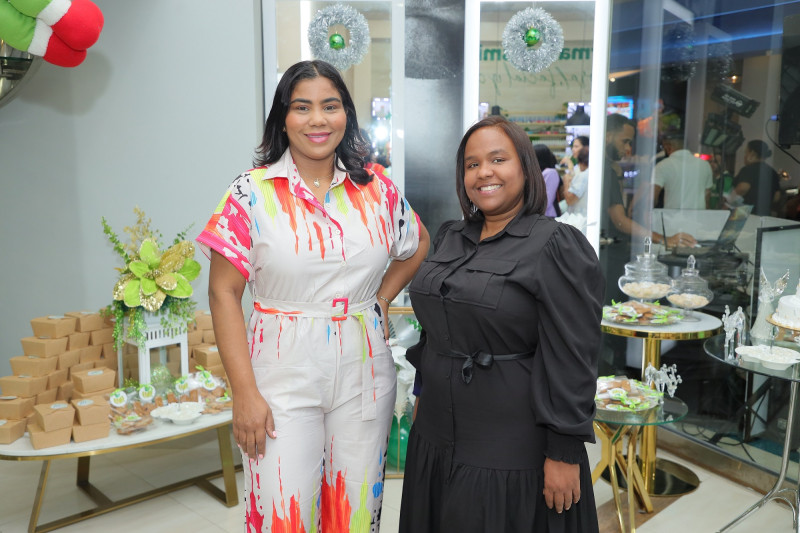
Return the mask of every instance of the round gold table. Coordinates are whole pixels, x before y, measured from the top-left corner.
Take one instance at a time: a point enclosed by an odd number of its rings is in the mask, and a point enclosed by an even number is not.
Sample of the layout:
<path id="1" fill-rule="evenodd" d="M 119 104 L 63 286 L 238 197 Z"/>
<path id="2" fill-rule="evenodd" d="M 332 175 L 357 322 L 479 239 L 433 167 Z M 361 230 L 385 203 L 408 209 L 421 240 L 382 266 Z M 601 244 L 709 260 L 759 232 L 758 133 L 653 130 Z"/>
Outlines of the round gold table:
<path id="1" fill-rule="evenodd" d="M 601 326 L 604 333 L 625 337 L 642 338 L 644 342 L 642 361 L 642 381 L 646 380 L 644 374 L 649 363 L 658 370 L 660 366 L 661 340 L 698 340 L 712 337 L 722 330 L 721 320 L 711 315 L 695 311 L 693 315 L 699 320 L 695 321 L 683 321 L 670 325 L 648 326 L 620 323 L 603 320 Z M 648 494 L 657 496 L 685 494 L 695 489 L 699 483 L 697 476 L 687 468 L 670 461 L 656 458 L 657 439 L 656 434 L 656 426 L 645 426 L 641 432 L 640 456 L 644 486 Z"/>

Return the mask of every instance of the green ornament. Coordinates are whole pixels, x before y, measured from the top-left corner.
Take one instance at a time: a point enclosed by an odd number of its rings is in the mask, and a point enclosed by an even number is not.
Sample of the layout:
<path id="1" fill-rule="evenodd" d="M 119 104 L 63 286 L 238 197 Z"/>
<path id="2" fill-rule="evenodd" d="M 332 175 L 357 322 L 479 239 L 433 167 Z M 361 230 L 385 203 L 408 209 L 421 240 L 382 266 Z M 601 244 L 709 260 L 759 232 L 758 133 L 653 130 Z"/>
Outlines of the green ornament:
<path id="1" fill-rule="evenodd" d="M 340 50 L 346 47 L 345 42 L 343 36 L 337 33 L 335 33 L 330 36 L 329 40 L 329 44 L 332 49 L 336 50 Z"/>
<path id="2" fill-rule="evenodd" d="M 528 47 L 532 47 L 538 44 L 541 40 L 541 33 L 539 29 L 533 28 L 529 28 L 525 34 L 525 41 Z"/>

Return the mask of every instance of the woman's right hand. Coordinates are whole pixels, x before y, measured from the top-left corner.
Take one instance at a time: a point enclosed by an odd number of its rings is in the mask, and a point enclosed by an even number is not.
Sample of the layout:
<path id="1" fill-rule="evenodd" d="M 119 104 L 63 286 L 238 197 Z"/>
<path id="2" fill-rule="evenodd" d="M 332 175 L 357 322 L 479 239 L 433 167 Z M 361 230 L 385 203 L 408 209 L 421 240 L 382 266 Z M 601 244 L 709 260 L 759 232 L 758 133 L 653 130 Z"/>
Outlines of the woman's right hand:
<path id="1" fill-rule="evenodd" d="M 275 440 L 276 436 L 274 421 L 271 408 L 258 391 L 242 396 L 234 394 L 233 417 L 233 433 L 235 441 L 245 454 L 251 459 L 263 459 L 266 446 L 266 435 Z"/>

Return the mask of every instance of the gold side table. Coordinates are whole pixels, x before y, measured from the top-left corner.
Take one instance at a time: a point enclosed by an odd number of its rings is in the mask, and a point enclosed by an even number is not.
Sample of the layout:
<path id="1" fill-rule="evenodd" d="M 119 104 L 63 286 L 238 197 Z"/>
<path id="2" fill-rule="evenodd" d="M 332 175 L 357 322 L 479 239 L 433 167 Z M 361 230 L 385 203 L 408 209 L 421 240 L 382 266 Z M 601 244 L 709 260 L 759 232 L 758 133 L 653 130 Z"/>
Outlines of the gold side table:
<path id="1" fill-rule="evenodd" d="M 604 333 L 625 337 L 644 339 L 642 362 L 642 381 L 645 381 L 644 373 L 649 363 L 658 370 L 660 366 L 661 340 L 698 340 L 712 337 L 722 330 L 721 320 L 711 315 L 695 311 L 692 314 L 699 320 L 693 321 L 682 321 L 671 325 L 647 326 L 619 323 L 603 320 L 601 326 Z M 656 458 L 657 439 L 655 425 L 647 425 L 641 431 L 640 459 L 642 466 L 642 475 L 647 493 L 651 495 L 674 495 L 685 494 L 695 489 L 699 483 L 697 476 L 690 470 L 673 462 Z"/>
<path id="2" fill-rule="evenodd" d="M 637 506 L 647 513 L 653 513 L 652 503 L 636 460 L 636 449 L 637 437 L 641 428 L 653 427 L 676 422 L 684 418 L 688 412 L 688 408 L 684 402 L 676 398 L 665 398 L 663 404 L 655 408 L 642 411 L 619 411 L 598 409 L 594 421 L 595 432 L 601 443 L 601 459 L 592 472 L 592 480 L 594 484 L 606 469 L 609 475 L 621 533 L 626 532 L 619 494 L 620 486 L 617 476 L 617 467 L 625 480 L 628 492 L 629 526 L 628 532 L 635 533 L 635 515 Z M 622 453 L 627 435 L 627 457 Z"/>

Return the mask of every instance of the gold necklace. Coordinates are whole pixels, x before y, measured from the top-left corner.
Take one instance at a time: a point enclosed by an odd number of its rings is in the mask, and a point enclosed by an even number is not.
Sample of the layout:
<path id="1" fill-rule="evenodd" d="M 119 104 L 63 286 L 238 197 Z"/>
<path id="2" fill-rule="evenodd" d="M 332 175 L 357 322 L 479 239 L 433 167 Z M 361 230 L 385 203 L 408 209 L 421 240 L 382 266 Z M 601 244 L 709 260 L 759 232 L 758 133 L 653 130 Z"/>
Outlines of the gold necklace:
<path id="1" fill-rule="evenodd" d="M 331 172 L 330 174 L 322 178 L 316 178 L 312 179 L 313 185 L 318 188 L 321 186 L 320 180 L 323 179 L 327 179 L 332 177 L 334 173 L 335 172 Z"/>

